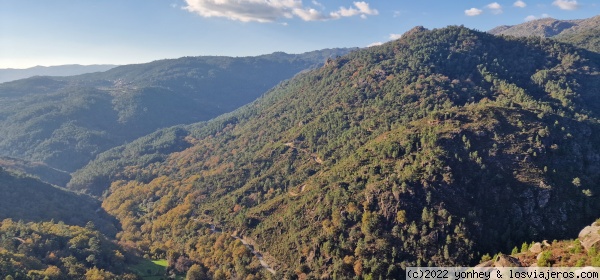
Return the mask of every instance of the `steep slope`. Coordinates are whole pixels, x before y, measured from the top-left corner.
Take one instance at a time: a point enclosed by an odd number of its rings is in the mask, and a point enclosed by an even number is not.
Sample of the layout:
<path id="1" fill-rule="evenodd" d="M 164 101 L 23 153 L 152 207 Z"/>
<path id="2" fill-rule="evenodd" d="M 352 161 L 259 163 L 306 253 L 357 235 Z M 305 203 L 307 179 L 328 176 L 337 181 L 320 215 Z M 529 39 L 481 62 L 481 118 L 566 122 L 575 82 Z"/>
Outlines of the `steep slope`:
<path id="1" fill-rule="evenodd" d="M 219 256 L 205 240 L 214 233 L 208 229 L 216 225 L 254 245 L 281 277 L 397 278 L 408 265 L 467 265 L 479 260 L 479 253 L 509 249 L 526 240 L 562 237 L 579 230 L 600 209 L 595 196 L 600 165 L 598 112 L 600 55 L 548 40 L 493 36 L 455 26 L 431 31 L 415 28 L 396 41 L 362 50 L 328 62 L 322 68 L 296 76 L 247 106 L 205 123 L 171 128 L 104 153 L 80 173 L 78 189 L 100 192 L 109 185 L 85 185 L 89 183 L 113 181 L 103 203 L 104 209 L 119 218 L 123 226 L 120 241 L 133 243 L 150 255 L 177 252 L 219 274 L 225 271 L 244 278 L 245 270 L 209 260 Z"/>
<path id="2" fill-rule="evenodd" d="M 53 187 L 36 179 L 0 170 L 0 192 L 3 194 L 0 197 L 0 220 L 8 218 L 27 222 L 56 221 L 61 221 L 69 225 L 85 226 L 88 222 L 92 222 L 105 234 L 112 236 L 117 233 L 117 222 L 100 207 L 100 203 L 90 197 Z"/>
<path id="3" fill-rule="evenodd" d="M 589 266 L 598 267 L 600 264 L 600 253 L 598 249 L 600 233 L 597 229 L 600 229 L 600 218 L 592 224 L 584 228 L 579 232 L 578 239 L 562 240 L 556 240 L 550 241 L 546 240 L 528 243 L 524 242 L 520 247 L 516 246 L 511 251 L 512 262 L 517 266 L 524 267 L 580 267 Z M 502 252 L 492 257 L 485 255 L 478 266 L 494 266 Z M 503 256 L 504 259 L 509 259 Z"/>
<path id="4" fill-rule="evenodd" d="M 43 163 L 39 162 L 31 162 L 19 159 L 7 157 L 0 157 L 0 167 L 10 172 L 21 174 L 26 174 L 30 176 L 34 176 L 40 180 L 44 182 L 59 186 L 65 186 L 72 179 L 69 173 L 53 168 Z"/>
<path id="5" fill-rule="evenodd" d="M 187 124 L 210 119 L 223 113 L 231 111 L 255 99 L 271 87 L 303 70 L 324 62 L 326 58 L 347 53 L 351 49 L 332 49 L 296 55 L 280 53 L 255 57 L 189 57 L 151 62 L 145 64 L 120 66 L 105 72 L 71 77 L 38 77 L 0 84 L 0 133 L 4 136 L 0 141 L 0 154 L 32 161 L 41 161 L 55 168 L 71 172 L 81 167 L 101 152 L 152 132 L 157 129 L 179 124 Z"/>
<path id="6" fill-rule="evenodd" d="M 37 66 L 25 69 L 0 69 L 0 83 L 1 83 L 38 76 L 69 76 L 89 73 L 106 71 L 117 66 L 118 65 L 62 65 L 58 66 Z"/>

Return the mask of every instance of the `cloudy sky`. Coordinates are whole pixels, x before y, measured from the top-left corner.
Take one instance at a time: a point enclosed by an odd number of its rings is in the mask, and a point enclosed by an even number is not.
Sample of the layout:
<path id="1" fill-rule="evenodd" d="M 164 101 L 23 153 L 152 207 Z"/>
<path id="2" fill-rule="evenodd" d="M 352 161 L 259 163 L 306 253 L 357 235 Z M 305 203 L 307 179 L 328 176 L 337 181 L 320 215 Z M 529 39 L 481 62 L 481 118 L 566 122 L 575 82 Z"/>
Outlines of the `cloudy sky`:
<path id="1" fill-rule="evenodd" d="M 211 55 L 243 56 L 264 54 L 279 51 L 294 53 L 334 47 L 363 47 L 396 39 L 404 32 L 417 25 L 433 28 L 462 24 L 468 27 L 484 31 L 503 24 L 511 25 L 545 17 L 564 19 L 586 18 L 600 14 L 600 0 L 498 0 L 494 1 L 472 0 L 285 0 L 104 0 L 100 1 L 82 0 L 0 0 L 0 68 L 23 68 L 38 65 L 81 64 L 122 64 L 146 62 L 158 59 L 186 56 Z"/>

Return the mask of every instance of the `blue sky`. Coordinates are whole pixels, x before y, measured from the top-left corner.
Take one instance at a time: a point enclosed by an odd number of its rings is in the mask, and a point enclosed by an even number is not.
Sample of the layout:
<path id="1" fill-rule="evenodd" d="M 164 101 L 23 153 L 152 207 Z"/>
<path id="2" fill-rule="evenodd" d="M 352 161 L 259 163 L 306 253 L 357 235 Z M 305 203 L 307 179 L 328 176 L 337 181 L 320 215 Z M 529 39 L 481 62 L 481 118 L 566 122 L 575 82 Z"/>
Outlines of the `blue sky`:
<path id="1" fill-rule="evenodd" d="M 243 56 L 264 54 L 279 51 L 295 53 L 334 47 L 363 47 L 376 43 L 388 41 L 417 25 L 433 28 L 462 24 L 468 27 L 484 31 L 503 24 L 512 25 L 547 16 L 559 19 L 574 19 L 591 17 L 600 14 L 600 0 L 489 0 L 364 0 L 357 1 L 335 0 L 100 0 L 0 0 L 0 68 L 23 68 L 39 65 L 82 64 L 125 64 L 146 62 L 159 59 L 187 56 L 212 55 Z"/>

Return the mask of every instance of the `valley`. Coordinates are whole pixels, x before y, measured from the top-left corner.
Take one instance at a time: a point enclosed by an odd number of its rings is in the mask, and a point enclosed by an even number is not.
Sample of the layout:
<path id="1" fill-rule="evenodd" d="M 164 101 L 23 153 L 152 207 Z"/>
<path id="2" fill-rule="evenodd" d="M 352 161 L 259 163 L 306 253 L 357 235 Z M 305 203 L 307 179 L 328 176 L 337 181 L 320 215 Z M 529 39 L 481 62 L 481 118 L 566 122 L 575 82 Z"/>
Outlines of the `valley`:
<path id="1" fill-rule="evenodd" d="M 119 66 L 103 72 L 58 77 L 38 76 L 0 84 L 0 239 L 0 279 L 290 279 L 403 279 L 407 266 L 492 266 L 505 261 L 523 266 L 598 266 L 600 258 L 592 235 L 600 216 L 600 58 L 596 17 L 579 20 L 540 19 L 513 26 L 503 26 L 484 32 L 459 26 L 429 29 L 417 25 L 392 41 L 370 47 L 327 49 L 299 54 L 276 53 L 245 57 L 201 56 Z"/>

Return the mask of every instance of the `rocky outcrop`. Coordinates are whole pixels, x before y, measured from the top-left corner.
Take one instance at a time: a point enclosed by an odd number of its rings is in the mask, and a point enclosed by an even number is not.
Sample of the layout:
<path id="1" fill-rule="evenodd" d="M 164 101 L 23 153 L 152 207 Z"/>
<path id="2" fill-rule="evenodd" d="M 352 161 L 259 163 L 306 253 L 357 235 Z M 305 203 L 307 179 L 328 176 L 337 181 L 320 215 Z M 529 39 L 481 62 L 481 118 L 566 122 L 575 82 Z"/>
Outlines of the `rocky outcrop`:
<path id="1" fill-rule="evenodd" d="M 533 244 L 529 249 L 530 252 L 534 253 L 538 253 L 542 252 L 542 244 L 538 242 L 537 242 Z"/>
<path id="2" fill-rule="evenodd" d="M 496 258 L 493 265 L 495 267 L 521 267 L 522 265 L 518 258 L 503 254 L 499 254 Z"/>
<path id="3" fill-rule="evenodd" d="M 598 223 L 594 223 L 591 225 L 586 227 L 579 233 L 578 238 L 585 250 L 589 250 L 590 248 L 594 247 L 598 248 L 600 244 L 600 226 Z"/>
<path id="4" fill-rule="evenodd" d="M 476 267 L 521 267 L 522 265 L 518 258 L 503 254 L 500 254 L 495 257 L 495 259 L 487 261 L 477 265 Z"/>

